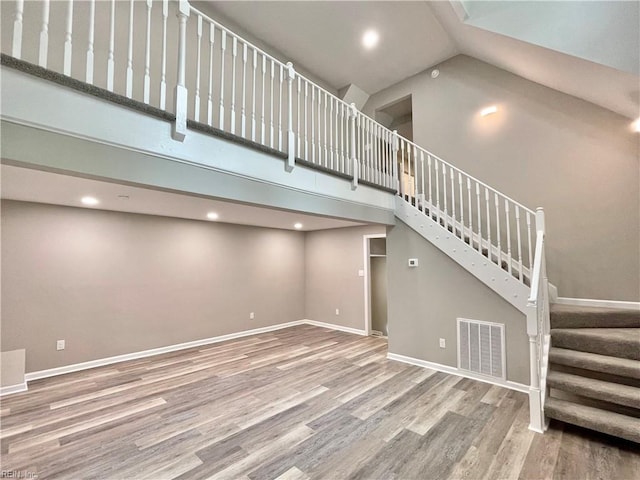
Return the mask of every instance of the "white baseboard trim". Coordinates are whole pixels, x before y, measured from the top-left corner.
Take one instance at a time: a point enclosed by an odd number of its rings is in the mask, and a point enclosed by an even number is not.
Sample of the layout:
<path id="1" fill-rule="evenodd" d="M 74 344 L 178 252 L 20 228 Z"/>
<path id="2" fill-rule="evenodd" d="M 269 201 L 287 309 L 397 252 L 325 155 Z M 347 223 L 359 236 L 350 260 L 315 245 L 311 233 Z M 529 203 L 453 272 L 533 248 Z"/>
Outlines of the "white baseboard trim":
<path id="1" fill-rule="evenodd" d="M 489 378 L 469 372 L 463 371 L 458 368 L 418 359 L 398 354 L 388 353 L 386 358 L 393 360 L 438 371 L 458 376 L 471 379 L 525 393 L 529 393 L 529 386 L 520 383 Z"/>
<path id="2" fill-rule="evenodd" d="M 44 370 L 32 372 L 25 374 L 25 390 L 27 389 L 26 382 L 75 372 L 141 358 L 217 343 L 248 336 L 274 331 L 299 325 L 307 324 L 315 326 L 361 335 L 365 335 L 364 330 L 305 319 L 294 321 L 213 337 L 172 345 L 136 352 L 125 354 Z M 6 393 L 15 393 L 12 391 Z"/>
<path id="3" fill-rule="evenodd" d="M 27 386 L 27 382 L 22 382 L 24 383 L 9 386 L 1 387 L 0 388 L 0 396 L 1 396 L 22 392 L 27 391 L 28 387 Z"/>
<path id="4" fill-rule="evenodd" d="M 307 324 L 315 326 L 354 334 L 363 336 L 367 336 L 365 330 L 333 324 L 322 322 L 306 319 L 305 319 L 300 322 Z"/>
<path id="5" fill-rule="evenodd" d="M 622 301 L 592 299 L 578 298 L 557 297 L 554 302 L 558 304 L 567 305 L 591 307 L 601 307 L 619 309 L 623 309 L 640 310 L 640 302 Z"/>

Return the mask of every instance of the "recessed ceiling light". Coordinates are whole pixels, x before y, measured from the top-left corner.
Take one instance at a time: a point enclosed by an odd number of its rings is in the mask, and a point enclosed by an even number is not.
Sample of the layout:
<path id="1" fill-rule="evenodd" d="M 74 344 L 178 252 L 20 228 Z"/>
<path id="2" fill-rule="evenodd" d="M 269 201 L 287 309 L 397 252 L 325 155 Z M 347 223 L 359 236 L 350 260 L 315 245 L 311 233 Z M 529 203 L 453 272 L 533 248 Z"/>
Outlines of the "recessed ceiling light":
<path id="1" fill-rule="evenodd" d="M 493 105 L 492 105 L 481 110 L 480 114 L 482 117 L 487 116 L 493 114 L 497 112 L 497 106 Z"/>
<path id="2" fill-rule="evenodd" d="M 632 130 L 635 132 L 640 133 L 640 118 L 637 118 L 632 124 Z"/>
<path id="3" fill-rule="evenodd" d="M 438 77 L 440 73 L 439 69 L 435 69 L 431 71 L 431 77 L 434 79 Z"/>
<path id="4" fill-rule="evenodd" d="M 379 35 L 377 31 L 371 29 L 366 31 L 363 35 L 362 39 L 362 43 L 365 48 L 370 49 L 374 48 L 378 44 L 379 40 Z"/>
<path id="5" fill-rule="evenodd" d="M 89 196 L 86 196 L 82 198 L 81 201 L 84 205 L 93 206 L 98 204 L 99 202 L 99 200 L 93 197 Z"/>
<path id="6" fill-rule="evenodd" d="M 294 224 L 294 228 L 299 230 L 303 228 L 303 224 L 298 222 Z"/>
<path id="7" fill-rule="evenodd" d="M 217 213 L 213 212 L 210 212 L 208 213 L 207 214 L 207 218 L 210 220 L 216 220 L 220 217 L 219 216 Z"/>

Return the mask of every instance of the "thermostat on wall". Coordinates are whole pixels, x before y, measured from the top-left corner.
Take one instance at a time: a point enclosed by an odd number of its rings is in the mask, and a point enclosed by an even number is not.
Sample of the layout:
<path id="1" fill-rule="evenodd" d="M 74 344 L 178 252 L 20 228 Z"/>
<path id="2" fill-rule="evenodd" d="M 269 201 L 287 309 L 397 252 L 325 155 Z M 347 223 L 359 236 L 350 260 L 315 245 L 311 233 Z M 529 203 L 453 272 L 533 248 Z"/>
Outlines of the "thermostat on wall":
<path id="1" fill-rule="evenodd" d="M 416 258 L 410 258 L 412 259 L 408 259 L 408 266 L 411 267 L 418 267 L 418 259 Z"/>

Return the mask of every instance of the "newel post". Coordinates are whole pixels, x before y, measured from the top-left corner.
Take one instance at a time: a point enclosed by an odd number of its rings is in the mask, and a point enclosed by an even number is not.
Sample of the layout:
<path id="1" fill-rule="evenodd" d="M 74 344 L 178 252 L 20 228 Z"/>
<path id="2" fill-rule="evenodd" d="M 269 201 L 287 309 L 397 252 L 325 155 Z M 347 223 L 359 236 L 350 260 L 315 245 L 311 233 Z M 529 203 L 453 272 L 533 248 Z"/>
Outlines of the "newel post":
<path id="1" fill-rule="evenodd" d="M 178 48 L 177 83 L 175 90 L 175 109 L 176 119 L 173 126 L 172 137 L 176 140 L 183 141 L 186 135 L 187 129 L 187 114 L 188 92 L 186 86 L 186 30 L 187 20 L 190 14 L 190 6 L 187 0 L 179 0 L 178 19 L 179 23 Z"/>
<path id="2" fill-rule="evenodd" d="M 356 189 L 358 185 L 358 179 L 359 175 L 358 162 L 356 148 L 356 123 L 358 111 L 354 103 L 350 103 L 350 147 L 352 170 L 353 172 L 352 189 Z"/>
<path id="3" fill-rule="evenodd" d="M 393 163 L 393 178 L 395 182 L 396 186 L 396 190 L 399 195 L 400 193 L 400 181 L 398 171 L 398 159 L 399 143 L 398 134 L 397 130 L 394 129 L 392 139 L 392 149 L 393 155 L 392 153 Z"/>
<path id="4" fill-rule="evenodd" d="M 287 66 L 287 80 L 288 102 L 288 127 L 287 131 L 288 145 L 288 155 L 286 165 L 285 167 L 286 171 L 291 172 L 295 166 L 295 143 L 296 141 L 293 129 L 293 83 L 296 73 L 292 63 L 288 61 Z"/>
<path id="5" fill-rule="evenodd" d="M 16 7 L 14 16 L 13 31 L 12 54 L 13 58 L 21 59 L 22 43 L 23 19 L 24 8 L 24 4 L 23 0 L 16 0 Z"/>

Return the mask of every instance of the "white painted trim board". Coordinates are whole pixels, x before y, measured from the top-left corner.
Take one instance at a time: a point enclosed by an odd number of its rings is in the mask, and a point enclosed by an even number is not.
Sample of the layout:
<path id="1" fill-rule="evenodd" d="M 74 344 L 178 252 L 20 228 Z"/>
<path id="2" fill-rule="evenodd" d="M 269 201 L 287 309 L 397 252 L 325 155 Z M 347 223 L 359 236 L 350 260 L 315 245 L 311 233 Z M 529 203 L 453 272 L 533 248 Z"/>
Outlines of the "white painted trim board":
<path id="1" fill-rule="evenodd" d="M 19 384 L 1 387 L 0 388 L 0 397 L 6 395 L 27 391 L 28 387 L 27 388 L 27 383 L 26 381 L 20 384 Z"/>
<path id="2" fill-rule="evenodd" d="M 529 386 L 524 384 L 510 381 L 502 381 L 480 375 L 476 375 L 470 372 L 459 370 L 458 368 L 427 361 L 394 353 L 388 353 L 386 358 L 393 360 L 425 368 L 429 368 L 437 371 L 475 380 L 490 384 L 525 393 L 529 393 Z"/>
<path id="3" fill-rule="evenodd" d="M 622 301 L 578 298 L 558 297 L 552 302 L 563 305 L 566 305 L 592 307 L 599 307 L 621 309 L 640 310 L 640 302 Z"/>
<path id="4" fill-rule="evenodd" d="M 125 354 L 44 370 L 29 373 L 25 374 L 25 391 L 27 388 L 26 383 L 34 380 L 56 376 L 127 361 L 171 352 L 230 340 L 253 335 L 269 332 L 304 324 L 312 325 L 318 327 L 341 331 L 348 333 L 360 335 L 365 335 L 365 331 L 359 329 L 306 319 L 253 329 L 177 344 L 136 352 Z M 15 393 L 11 391 L 9 393 Z"/>

